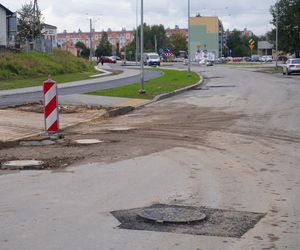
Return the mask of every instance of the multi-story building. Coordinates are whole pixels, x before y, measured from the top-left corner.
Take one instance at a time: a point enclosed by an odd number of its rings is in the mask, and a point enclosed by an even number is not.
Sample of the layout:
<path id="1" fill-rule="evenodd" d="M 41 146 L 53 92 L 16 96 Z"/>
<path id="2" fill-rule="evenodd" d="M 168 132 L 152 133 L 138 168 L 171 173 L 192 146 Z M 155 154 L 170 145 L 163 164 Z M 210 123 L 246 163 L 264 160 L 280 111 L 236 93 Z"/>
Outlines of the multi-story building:
<path id="1" fill-rule="evenodd" d="M 13 46 L 15 45 L 15 39 L 17 31 L 16 14 L 11 11 L 5 7 L 1 4 L 0 5 L 0 46 L 4 47 Z"/>
<path id="2" fill-rule="evenodd" d="M 77 32 L 68 33 L 66 30 L 62 33 L 58 33 L 57 36 L 58 44 L 61 48 L 69 51 L 76 54 L 75 44 L 79 41 L 85 43 L 86 47 L 90 48 L 90 44 L 92 44 L 92 49 L 95 50 L 100 43 L 103 32 L 94 32 L 96 31 L 88 32 L 83 32 L 80 30 Z M 135 32 L 131 30 L 129 31 L 124 30 L 118 31 L 113 31 L 109 29 L 106 33 L 107 33 L 109 42 L 111 43 L 114 51 L 118 50 L 116 49 L 123 50 L 124 46 L 130 43 L 134 40 Z M 166 28 L 166 36 L 169 37 L 173 34 L 178 32 L 182 34 L 188 39 L 188 29 L 181 29 L 176 25 L 174 29 Z"/>
<path id="3" fill-rule="evenodd" d="M 89 48 L 91 47 L 90 45 L 92 44 L 92 49 L 95 50 L 100 43 L 102 36 L 103 32 L 94 32 L 96 31 L 88 32 L 83 32 L 80 30 L 77 32 L 68 33 L 66 30 L 62 33 L 58 33 L 57 36 L 58 44 L 61 48 L 69 51 L 73 51 L 77 42 L 82 42 Z M 124 30 L 120 31 L 113 31 L 109 30 L 105 33 L 107 33 L 109 42 L 113 45 L 113 50 L 116 50 L 118 48 L 121 50 L 126 45 L 132 42 L 134 38 L 134 35 L 135 31 L 128 31 Z"/>
<path id="4" fill-rule="evenodd" d="M 191 38 L 190 36 L 191 46 L 191 59 L 193 60 L 201 58 L 204 53 L 210 55 L 216 59 L 223 55 L 223 50 L 225 42 L 224 35 L 224 29 L 221 21 L 215 16 L 207 17 L 203 16 L 190 17 L 190 30 Z"/>

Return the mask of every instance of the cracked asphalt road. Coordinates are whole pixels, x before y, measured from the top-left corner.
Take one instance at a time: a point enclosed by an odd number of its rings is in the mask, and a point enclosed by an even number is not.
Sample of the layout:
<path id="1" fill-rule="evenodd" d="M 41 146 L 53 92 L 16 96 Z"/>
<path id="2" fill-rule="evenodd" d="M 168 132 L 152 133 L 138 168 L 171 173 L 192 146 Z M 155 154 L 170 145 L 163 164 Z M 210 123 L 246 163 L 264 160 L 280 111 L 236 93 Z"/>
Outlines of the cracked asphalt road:
<path id="1" fill-rule="evenodd" d="M 208 78 L 205 88 L 191 91 L 147 106 L 126 115 L 110 119 L 99 119 L 65 130 L 66 138 L 55 145 L 41 147 L 13 147 L 0 149 L 0 158 L 21 157 L 44 159 L 68 157 L 74 160 L 69 167 L 43 171 L 2 172 L 0 179 L 1 188 L 0 215 L 0 249 L 121 249 L 229 249 L 299 249 L 300 202 L 299 198 L 300 186 L 299 154 L 300 150 L 300 85 L 297 77 L 285 78 L 281 76 L 255 72 L 254 70 L 216 66 L 196 69 Z M 262 213 L 267 215 L 240 238 L 217 237 L 158 232 L 122 230 L 118 228 L 119 222 L 111 215 L 110 211 L 142 207 L 157 203 L 179 205 L 197 206 Z M 93 138 L 104 140 L 104 144 L 84 146 L 72 145 L 73 139 Z M 111 131 L 119 127 L 130 127 L 128 131 Z"/>

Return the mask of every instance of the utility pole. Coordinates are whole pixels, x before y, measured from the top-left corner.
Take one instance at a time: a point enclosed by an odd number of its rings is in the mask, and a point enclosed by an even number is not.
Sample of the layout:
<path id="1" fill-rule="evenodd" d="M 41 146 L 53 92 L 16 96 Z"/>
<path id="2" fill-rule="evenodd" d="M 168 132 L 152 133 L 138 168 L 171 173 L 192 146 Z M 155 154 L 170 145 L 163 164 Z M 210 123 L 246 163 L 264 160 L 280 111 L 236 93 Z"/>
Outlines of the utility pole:
<path id="1" fill-rule="evenodd" d="M 191 48 L 190 48 L 191 46 L 190 41 L 191 37 L 190 24 L 190 0 L 188 0 L 188 75 L 190 78 L 191 74 Z"/>
<path id="2" fill-rule="evenodd" d="M 277 4 L 276 9 L 276 69 L 278 66 L 278 27 L 279 11 L 279 3 L 277 0 L 276 6 Z"/>
<path id="3" fill-rule="evenodd" d="M 158 36 L 154 35 L 155 47 L 155 53 L 157 53 L 157 37 Z"/>
<path id="4" fill-rule="evenodd" d="M 144 94 L 145 93 L 144 84 L 144 64 L 143 60 L 144 48 L 144 32 L 143 25 L 144 27 L 143 14 L 143 0 L 141 0 L 141 23 L 140 46 L 140 50 L 141 58 L 140 62 L 141 70 L 141 85 L 140 94 Z"/>
<path id="5" fill-rule="evenodd" d="M 92 20 L 90 17 L 90 60 L 92 60 L 93 54 L 93 50 L 92 45 L 93 47 L 92 36 Z"/>
<path id="6" fill-rule="evenodd" d="M 32 50 L 35 50 L 35 37 L 36 39 L 35 35 L 36 25 L 36 20 L 37 16 L 38 8 L 37 0 L 34 0 L 33 10 L 32 23 Z"/>
<path id="7" fill-rule="evenodd" d="M 139 45 L 138 32 L 138 1 L 140 0 L 137 0 L 136 7 L 136 65 L 138 65 L 138 49 Z"/>
<path id="8" fill-rule="evenodd" d="M 124 39 L 124 63 L 126 66 L 126 28 L 123 28 L 123 33 L 124 31 L 123 35 Z"/>

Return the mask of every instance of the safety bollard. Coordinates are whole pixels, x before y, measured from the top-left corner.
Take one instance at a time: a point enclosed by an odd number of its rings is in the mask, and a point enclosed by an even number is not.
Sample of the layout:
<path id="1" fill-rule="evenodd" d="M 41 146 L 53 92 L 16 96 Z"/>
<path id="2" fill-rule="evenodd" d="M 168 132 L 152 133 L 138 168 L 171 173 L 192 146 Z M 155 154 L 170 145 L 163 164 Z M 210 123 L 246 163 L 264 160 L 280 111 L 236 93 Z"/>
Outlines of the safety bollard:
<path id="1" fill-rule="evenodd" d="M 52 80 L 49 75 L 48 80 L 44 81 L 43 84 L 43 91 L 44 109 L 44 113 L 45 129 L 49 134 L 53 134 L 58 132 L 59 128 L 59 118 L 58 105 L 57 86 L 56 82 Z"/>

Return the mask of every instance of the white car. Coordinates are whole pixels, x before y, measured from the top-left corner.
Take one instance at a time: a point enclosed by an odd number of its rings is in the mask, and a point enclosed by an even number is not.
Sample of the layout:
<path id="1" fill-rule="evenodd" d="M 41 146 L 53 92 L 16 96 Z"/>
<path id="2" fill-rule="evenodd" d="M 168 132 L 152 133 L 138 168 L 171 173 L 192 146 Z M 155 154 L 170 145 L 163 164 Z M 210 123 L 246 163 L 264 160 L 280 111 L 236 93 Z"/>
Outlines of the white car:
<path id="1" fill-rule="evenodd" d="M 289 58 L 283 66 L 283 72 L 284 76 L 285 74 L 290 75 L 292 73 L 298 73 L 296 72 L 300 73 L 300 58 L 291 58 L 290 60 Z"/>

